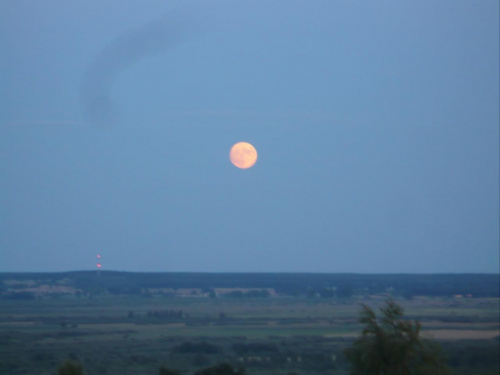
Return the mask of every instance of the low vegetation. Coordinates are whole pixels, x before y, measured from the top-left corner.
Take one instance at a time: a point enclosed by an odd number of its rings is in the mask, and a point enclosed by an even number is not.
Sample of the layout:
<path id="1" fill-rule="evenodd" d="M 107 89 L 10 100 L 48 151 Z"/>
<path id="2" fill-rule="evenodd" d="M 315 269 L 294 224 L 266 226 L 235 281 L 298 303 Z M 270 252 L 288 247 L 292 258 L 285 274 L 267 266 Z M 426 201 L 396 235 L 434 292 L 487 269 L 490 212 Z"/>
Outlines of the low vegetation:
<path id="1" fill-rule="evenodd" d="M 395 304 L 406 310 L 404 315 L 394 306 L 390 311 L 394 318 L 394 326 L 406 329 L 402 337 L 418 337 L 418 342 L 427 343 L 426 338 L 441 345 L 443 357 L 454 374 L 497 374 L 499 369 L 499 296 L 475 297 L 470 292 L 482 293 L 476 289 L 453 287 L 454 294 L 435 296 L 415 295 L 410 299 L 397 292 L 398 280 L 391 275 L 388 279 L 359 275 L 366 284 L 349 275 L 344 279 L 338 275 L 287 276 L 283 275 L 263 276 L 267 283 L 245 275 L 216 275 L 206 285 L 192 275 L 148 274 L 134 275 L 102 272 L 99 276 L 86 274 L 90 285 L 83 285 L 84 278 L 81 273 L 22 275 L 2 274 L 0 321 L 0 374 L 57 374 L 116 375 L 125 373 L 141 375 L 208 374 L 230 368 L 245 374 L 278 375 L 346 374 L 356 370 L 356 348 L 367 346 L 374 335 L 362 332 L 369 327 L 386 341 L 394 337 L 385 333 L 384 309 L 378 317 L 373 311 L 387 308 L 386 301 L 391 295 Z M 412 364 L 422 360 L 410 339 L 405 352 L 413 353 L 408 360 Z M 299 277 L 303 285 L 298 289 L 286 285 L 287 277 L 293 286 Z M 31 298 L 11 298 L 13 293 L 31 293 Z M 111 292 L 119 288 L 119 280 L 127 286 L 123 294 Z M 365 304 L 363 322 L 358 321 L 360 304 Z M 75 289 L 78 293 L 61 294 L 49 291 Z M 344 290 L 339 286 L 346 280 L 354 287 Z M 48 291 L 44 294 L 35 294 L 25 288 Z M 493 286 L 486 283 L 485 290 L 494 290 Z M 226 295 L 232 291 L 239 291 L 238 295 Z M 433 280 L 451 280 L 431 276 Z M 252 291 L 266 291 L 266 293 L 248 293 Z"/>

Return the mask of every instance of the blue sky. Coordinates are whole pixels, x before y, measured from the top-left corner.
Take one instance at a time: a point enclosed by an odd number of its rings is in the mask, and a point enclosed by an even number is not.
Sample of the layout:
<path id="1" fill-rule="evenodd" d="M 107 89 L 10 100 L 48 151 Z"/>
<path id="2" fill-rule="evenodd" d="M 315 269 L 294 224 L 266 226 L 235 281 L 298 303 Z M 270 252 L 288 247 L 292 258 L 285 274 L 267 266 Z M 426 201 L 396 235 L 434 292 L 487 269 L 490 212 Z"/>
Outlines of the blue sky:
<path id="1" fill-rule="evenodd" d="M 95 269 L 96 253 L 101 253 L 103 269 L 134 271 L 435 273 L 440 272 L 499 272 L 499 5 L 497 0 L 385 1 L 121 1 L 0 0 L 0 101 L 0 271 L 57 271 Z M 248 170 L 237 169 L 229 162 L 229 148 L 238 141 L 252 142 L 260 155 L 256 165 Z"/>

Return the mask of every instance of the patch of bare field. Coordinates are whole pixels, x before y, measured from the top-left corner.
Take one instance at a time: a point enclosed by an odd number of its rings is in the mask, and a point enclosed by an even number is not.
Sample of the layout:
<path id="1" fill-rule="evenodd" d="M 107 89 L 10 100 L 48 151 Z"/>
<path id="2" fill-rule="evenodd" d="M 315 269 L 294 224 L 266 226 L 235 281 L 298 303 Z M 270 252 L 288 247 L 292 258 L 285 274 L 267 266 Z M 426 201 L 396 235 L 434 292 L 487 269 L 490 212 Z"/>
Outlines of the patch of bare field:
<path id="1" fill-rule="evenodd" d="M 440 340 L 459 340 L 464 339 L 483 340 L 492 339 L 500 335 L 500 330 L 476 330 L 470 329 L 466 330 L 441 329 L 437 330 L 426 330 L 425 333 L 431 337 Z"/>
<path id="2" fill-rule="evenodd" d="M 31 326 L 35 324 L 35 322 L 33 321 L 12 321 L 10 322 L 0 322 L 0 326 L 14 327 L 15 326 Z"/>
<path id="3" fill-rule="evenodd" d="M 359 332 L 343 332 L 341 333 L 330 333 L 323 335 L 324 337 L 331 338 L 355 338 L 359 336 L 360 336 Z"/>
<path id="4" fill-rule="evenodd" d="M 500 330 L 453 330 L 442 329 L 438 330 L 428 330 L 424 331 L 424 337 L 440 340 L 487 340 L 492 339 L 500 335 Z M 322 335 L 325 337 L 334 338 L 332 337 L 341 338 L 356 338 L 361 334 L 358 332 L 334 332 Z"/>
<path id="5" fill-rule="evenodd" d="M 427 308 L 468 307 L 490 308 L 497 309 L 500 307 L 500 298 L 457 298 L 451 297 L 447 298 L 441 297 L 415 297 L 413 300 L 400 302 L 402 306 L 409 308 L 416 308 L 423 307 Z"/>
<path id="6" fill-rule="evenodd" d="M 426 328 L 431 327 L 438 327 L 442 328 L 451 329 L 455 328 L 458 329 L 465 329 L 486 330 L 493 330 L 499 328 L 500 323 L 491 323 L 493 322 L 485 323 L 467 323 L 453 322 L 431 321 L 426 321 L 423 324 Z"/>

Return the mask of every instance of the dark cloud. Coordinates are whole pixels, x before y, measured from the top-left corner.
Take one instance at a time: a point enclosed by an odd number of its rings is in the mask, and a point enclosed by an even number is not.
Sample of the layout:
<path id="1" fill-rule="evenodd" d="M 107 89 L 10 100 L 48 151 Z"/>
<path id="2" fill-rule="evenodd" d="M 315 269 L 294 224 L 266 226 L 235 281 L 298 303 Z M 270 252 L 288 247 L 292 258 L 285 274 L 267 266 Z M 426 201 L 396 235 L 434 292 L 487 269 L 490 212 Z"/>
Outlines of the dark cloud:
<path id="1" fill-rule="evenodd" d="M 151 23 L 119 36 L 101 50 L 84 73 L 81 89 L 81 98 L 84 116 L 85 120 L 94 125 L 101 126 L 107 126 L 117 119 L 118 114 L 110 96 L 110 91 L 113 84 L 122 71 L 128 67 L 146 58 L 166 53 L 176 45 L 202 32 L 220 30 L 226 28 L 232 32 L 237 32 L 246 29 L 249 24 L 253 25 L 253 31 L 261 26 L 275 23 L 270 15 L 278 15 L 293 14 L 293 2 L 284 2 L 250 1 L 236 2 L 232 1 L 200 2 L 195 2 L 171 12 Z"/>
<path id="2" fill-rule="evenodd" d="M 118 37 L 101 50 L 84 73 L 80 93 L 84 118 L 93 125 L 100 126 L 109 126 L 115 121 L 118 115 L 113 105 L 110 93 L 112 85 L 124 69 L 144 59 L 165 53 L 177 44 L 199 32 L 205 23 L 199 11 L 191 7 L 169 13 L 156 21 L 134 30 L 128 32 Z"/>

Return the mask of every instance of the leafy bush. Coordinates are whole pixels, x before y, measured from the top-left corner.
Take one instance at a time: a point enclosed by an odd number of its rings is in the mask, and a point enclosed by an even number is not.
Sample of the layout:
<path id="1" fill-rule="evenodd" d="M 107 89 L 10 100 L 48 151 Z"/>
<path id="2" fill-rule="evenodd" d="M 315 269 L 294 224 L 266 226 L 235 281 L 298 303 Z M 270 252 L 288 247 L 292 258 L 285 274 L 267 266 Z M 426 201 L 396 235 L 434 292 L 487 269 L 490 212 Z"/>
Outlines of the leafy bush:
<path id="1" fill-rule="evenodd" d="M 159 368 L 159 375 L 180 375 L 182 374 L 178 371 L 167 368 L 163 366 Z"/>
<path id="2" fill-rule="evenodd" d="M 84 375 L 83 369 L 82 365 L 68 361 L 67 360 L 64 364 L 59 367 L 58 371 L 58 375 Z"/>
<path id="3" fill-rule="evenodd" d="M 246 373 L 245 369 L 241 368 L 238 369 L 227 363 L 221 363 L 196 372 L 195 371 L 194 375 L 245 375 Z"/>

